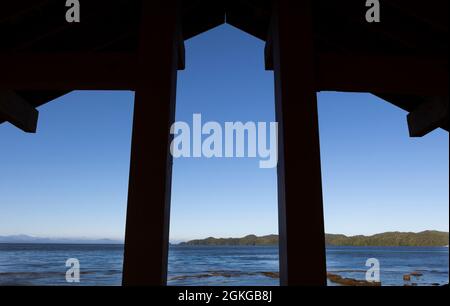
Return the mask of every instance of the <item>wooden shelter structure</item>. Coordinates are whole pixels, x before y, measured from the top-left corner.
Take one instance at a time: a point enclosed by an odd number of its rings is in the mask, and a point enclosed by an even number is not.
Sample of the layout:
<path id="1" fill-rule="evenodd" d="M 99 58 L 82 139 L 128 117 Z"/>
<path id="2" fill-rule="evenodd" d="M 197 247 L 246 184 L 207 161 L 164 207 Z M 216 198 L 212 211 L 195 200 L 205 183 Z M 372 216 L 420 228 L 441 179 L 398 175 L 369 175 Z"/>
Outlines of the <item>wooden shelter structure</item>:
<path id="1" fill-rule="evenodd" d="M 154 0 L 99 0 L 81 1 L 81 23 L 68 23 L 65 18 L 67 8 L 62 0 L 3 1 L 0 5 L 0 123 L 7 121 L 27 132 L 35 132 L 38 119 L 37 107 L 73 90 L 134 90 L 135 96 L 123 277 L 123 285 L 165 285 L 167 280 L 167 265 L 172 162 L 169 150 L 169 128 L 174 121 L 177 71 L 185 66 L 184 41 L 226 22 L 266 42 L 265 55 L 265 68 L 274 71 L 276 118 L 280 125 L 278 179 L 279 201 L 280 273 L 281 285 L 326 285 L 326 271 L 319 140 L 316 93 L 322 91 L 370 92 L 409 112 L 408 121 L 410 137 L 422 137 L 437 128 L 448 130 L 448 0 L 381 0 L 381 23 L 368 23 L 365 18 L 367 9 L 365 0 Z"/>

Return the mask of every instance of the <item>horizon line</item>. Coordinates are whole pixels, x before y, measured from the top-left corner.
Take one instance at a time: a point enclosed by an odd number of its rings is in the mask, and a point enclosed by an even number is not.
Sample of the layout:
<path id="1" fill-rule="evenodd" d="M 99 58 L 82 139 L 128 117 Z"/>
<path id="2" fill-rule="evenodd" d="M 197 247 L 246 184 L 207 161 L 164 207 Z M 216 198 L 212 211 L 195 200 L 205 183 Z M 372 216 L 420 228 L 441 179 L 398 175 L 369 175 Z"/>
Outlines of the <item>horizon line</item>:
<path id="1" fill-rule="evenodd" d="M 101 241 L 111 241 L 110 245 L 111 244 L 125 244 L 124 238 L 107 238 L 79 237 L 69 237 L 71 236 L 61 237 L 43 236 L 28 234 L 19 234 L 5 235 L 1 234 L 0 238 L 13 238 L 24 237 L 24 239 L 51 240 L 66 240 L 71 241 L 91 242 L 93 243 Z M 445 230 L 427 229 L 426 230 L 414 231 L 404 231 L 394 230 L 388 231 L 378 232 L 374 234 L 362 234 L 350 235 L 339 233 L 324 233 L 327 235 L 343 235 L 347 237 L 364 236 L 368 237 L 379 234 L 390 233 L 413 233 L 415 234 L 430 231 L 449 233 L 449 229 Z M 247 234 L 237 237 L 230 236 L 226 237 L 202 236 L 205 238 L 181 239 L 169 239 L 169 244 L 177 244 L 183 242 L 187 242 L 193 240 L 203 240 L 208 238 L 221 239 L 237 239 L 249 236 L 263 237 L 266 236 L 280 236 L 277 234 L 266 234 L 262 235 L 250 234 Z"/>

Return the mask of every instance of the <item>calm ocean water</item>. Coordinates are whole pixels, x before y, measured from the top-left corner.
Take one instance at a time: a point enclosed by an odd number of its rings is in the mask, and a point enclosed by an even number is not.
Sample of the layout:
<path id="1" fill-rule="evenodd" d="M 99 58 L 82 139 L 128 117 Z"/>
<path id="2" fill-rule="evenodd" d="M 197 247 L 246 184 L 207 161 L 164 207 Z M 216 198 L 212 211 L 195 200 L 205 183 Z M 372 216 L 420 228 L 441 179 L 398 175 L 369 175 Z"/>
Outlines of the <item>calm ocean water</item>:
<path id="1" fill-rule="evenodd" d="M 65 263 L 68 258 L 77 258 L 80 263 L 81 276 L 80 285 L 120 285 L 123 254 L 123 245 L 78 245 L 44 244 L 0 244 L 0 285 L 67 285 L 65 278 Z M 199 246 L 191 247 L 171 246 L 169 257 L 169 285 L 278 285 L 278 251 L 276 247 L 203 247 Z M 380 263 L 382 285 L 404 285 L 403 275 L 413 272 L 420 272 L 421 276 L 412 278 L 410 283 L 421 285 L 442 284 L 448 283 L 449 259 L 448 248 L 380 247 L 333 247 L 327 249 L 327 271 L 346 277 L 364 279 L 366 268 L 365 263 L 368 258 L 377 258 Z"/>

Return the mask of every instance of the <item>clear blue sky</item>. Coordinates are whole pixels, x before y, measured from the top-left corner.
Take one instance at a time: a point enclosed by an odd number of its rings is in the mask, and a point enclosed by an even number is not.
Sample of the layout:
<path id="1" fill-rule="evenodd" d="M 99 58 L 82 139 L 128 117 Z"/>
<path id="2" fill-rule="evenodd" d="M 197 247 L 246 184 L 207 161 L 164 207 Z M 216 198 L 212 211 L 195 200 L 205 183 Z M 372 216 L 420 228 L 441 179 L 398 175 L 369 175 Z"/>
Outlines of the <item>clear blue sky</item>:
<path id="1" fill-rule="evenodd" d="M 0 235 L 25 234 L 56 237 L 124 238 L 133 102 L 133 92 L 73 92 L 40 108 L 40 120 L 37 134 L 26 134 L 8 124 L 0 125 Z M 449 230 L 448 150 L 448 133 L 438 129 L 424 138 L 414 139 L 408 137 L 405 112 L 369 94 L 319 93 L 319 108 L 326 231 L 331 233 L 366 234 L 395 230 L 404 231 L 419 231 L 427 229 Z M 251 232 L 259 235 L 277 233 L 276 169 L 259 169 L 257 159 L 238 159 L 179 159 L 174 162 L 172 196 L 171 239 L 175 241 L 212 236 L 242 236 Z M 263 68 L 263 42 L 228 26 L 222 26 L 186 42 L 187 69 L 179 73 L 177 109 L 177 120 L 191 121 L 193 113 L 201 113 L 205 121 L 274 121 L 273 75 Z"/>

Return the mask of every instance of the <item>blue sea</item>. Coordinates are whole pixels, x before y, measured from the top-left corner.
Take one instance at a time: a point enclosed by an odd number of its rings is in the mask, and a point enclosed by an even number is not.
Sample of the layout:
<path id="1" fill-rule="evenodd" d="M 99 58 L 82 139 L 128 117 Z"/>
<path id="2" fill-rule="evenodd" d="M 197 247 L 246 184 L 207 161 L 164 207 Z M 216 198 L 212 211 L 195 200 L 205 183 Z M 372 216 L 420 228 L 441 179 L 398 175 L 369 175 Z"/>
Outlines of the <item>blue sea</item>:
<path id="1" fill-rule="evenodd" d="M 53 244 L 0 244 L 0 285 L 120 285 L 123 256 L 123 245 L 75 245 Z M 169 262 L 168 285 L 188 285 L 192 286 L 203 285 L 278 285 L 278 247 L 217 246 L 171 246 L 169 254 Z M 327 271 L 344 277 L 364 280 L 367 267 L 365 266 L 367 258 L 377 258 L 380 264 L 380 274 L 382 285 L 440 285 L 448 283 L 449 259 L 448 248 L 440 247 L 327 247 Z M 80 283 L 66 283 L 65 276 L 67 268 L 65 264 L 68 258 L 77 258 L 80 263 Z M 410 281 L 403 281 L 403 275 L 415 272 L 417 276 L 412 276 Z M 336 285 L 329 281 L 329 285 Z"/>

